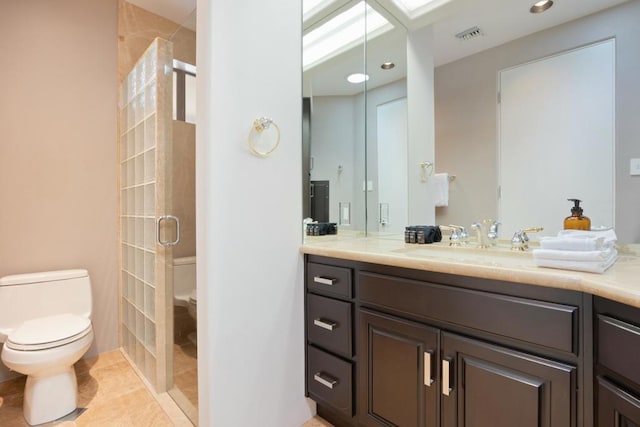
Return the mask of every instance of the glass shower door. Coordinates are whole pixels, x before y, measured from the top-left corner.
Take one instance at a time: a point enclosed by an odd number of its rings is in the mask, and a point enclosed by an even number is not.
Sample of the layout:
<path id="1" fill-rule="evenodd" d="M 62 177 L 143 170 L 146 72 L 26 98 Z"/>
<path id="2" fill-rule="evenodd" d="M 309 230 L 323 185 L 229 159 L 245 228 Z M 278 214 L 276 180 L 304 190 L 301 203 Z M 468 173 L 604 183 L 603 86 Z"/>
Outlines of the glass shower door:
<path id="1" fill-rule="evenodd" d="M 138 370 L 158 392 L 166 391 L 171 380 L 173 327 L 170 318 L 172 303 L 173 258 L 172 244 L 179 239 L 178 221 L 170 213 L 172 188 L 171 145 L 172 44 L 157 38 L 143 54 L 122 84 L 120 96 L 120 211 L 121 255 L 121 343 L 128 357 Z"/>

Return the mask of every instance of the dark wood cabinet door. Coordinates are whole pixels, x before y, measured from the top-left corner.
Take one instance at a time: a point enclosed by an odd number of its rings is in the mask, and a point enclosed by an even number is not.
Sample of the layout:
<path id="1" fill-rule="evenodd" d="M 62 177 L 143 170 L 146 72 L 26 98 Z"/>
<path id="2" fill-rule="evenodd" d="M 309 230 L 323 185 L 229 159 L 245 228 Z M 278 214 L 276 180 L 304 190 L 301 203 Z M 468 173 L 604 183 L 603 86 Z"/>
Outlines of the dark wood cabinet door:
<path id="1" fill-rule="evenodd" d="M 359 366 L 358 411 L 360 424 L 366 426 L 437 427 L 439 420 L 437 398 L 439 383 L 438 362 L 437 364 L 439 332 L 437 329 L 362 309 L 359 316 Z"/>
<path id="2" fill-rule="evenodd" d="M 441 393 L 442 427 L 568 427 L 576 425 L 576 402 L 575 367 L 501 347 L 443 332 L 441 336 L 442 389 Z"/>
<path id="3" fill-rule="evenodd" d="M 597 377 L 597 394 L 596 427 L 640 427 L 640 399 L 615 385 L 601 377 Z"/>

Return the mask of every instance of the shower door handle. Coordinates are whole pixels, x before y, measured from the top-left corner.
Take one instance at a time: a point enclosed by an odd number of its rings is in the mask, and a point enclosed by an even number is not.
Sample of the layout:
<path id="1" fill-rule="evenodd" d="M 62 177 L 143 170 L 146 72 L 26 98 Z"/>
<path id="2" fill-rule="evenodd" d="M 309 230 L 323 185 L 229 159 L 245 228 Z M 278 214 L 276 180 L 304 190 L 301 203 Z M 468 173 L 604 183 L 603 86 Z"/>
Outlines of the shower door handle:
<path id="1" fill-rule="evenodd" d="M 180 221 L 178 217 L 171 215 L 163 215 L 158 218 L 157 223 L 157 240 L 159 244 L 166 247 L 173 246 L 179 243 L 180 239 Z M 171 241 L 162 241 L 161 236 L 161 223 L 166 220 L 173 220 L 176 224 L 176 236 L 175 240 Z"/>

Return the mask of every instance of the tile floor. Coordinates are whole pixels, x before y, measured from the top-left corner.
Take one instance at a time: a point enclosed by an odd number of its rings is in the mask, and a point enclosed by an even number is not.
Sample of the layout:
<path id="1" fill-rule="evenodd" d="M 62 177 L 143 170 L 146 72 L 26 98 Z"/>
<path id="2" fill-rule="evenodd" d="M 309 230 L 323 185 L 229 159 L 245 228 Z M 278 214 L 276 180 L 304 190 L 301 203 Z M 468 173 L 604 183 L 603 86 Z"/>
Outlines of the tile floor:
<path id="1" fill-rule="evenodd" d="M 101 354 L 97 357 L 79 361 L 75 366 L 78 383 L 79 403 L 80 408 L 87 408 L 74 420 L 63 420 L 74 416 L 66 417 L 58 422 L 45 424 L 59 426 L 171 426 L 181 423 L 170 419 L 119 350 Z M 0 427 L 17 427 L 28 426 L 22 415 L 23 391 L 26 377 L 21 377 L 0 383 Z"/>
<path id="2" fill-rule="evenodd" d="M 76 417 L 71 416 L 53 423 L 49 423 L 41 426 L 54 426 L 67 427 L 71 426 L 114 427 L 143 427 L 186 426 L 191 425 L 170 400 L 168 396 L 153 396 L 121 352 L 117 350 L 111 352 L 103 353 L 96 357 L 82 360 L 75 365 L 78 384 L 80 408 L 86 408 Z M 22 415 L 23 391 L 26 377 L 21 377 L 0 383 L 0 427 L 19 427 L 28 426 Z M 315 416 L 301 427 L 333 427 L 329 423 Z"/>

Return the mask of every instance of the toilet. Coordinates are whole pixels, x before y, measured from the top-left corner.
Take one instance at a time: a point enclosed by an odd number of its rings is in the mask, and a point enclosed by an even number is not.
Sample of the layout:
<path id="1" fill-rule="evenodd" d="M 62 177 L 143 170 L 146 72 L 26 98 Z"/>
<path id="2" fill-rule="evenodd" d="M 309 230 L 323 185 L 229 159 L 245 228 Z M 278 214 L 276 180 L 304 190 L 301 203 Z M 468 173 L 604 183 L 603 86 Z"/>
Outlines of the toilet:
<path id="1" fill-rule="evenodd" d="M 173 278 L 174 300 L 174 305 L 184 307 L 186 307 L 189 314 L 192 319 L 197 323 L 197 301 L 196 278 L 196 256 L 187 257 L 174 258 L 173 263 Z M 188 334 L 188 339 L 195 345 L 197 345 L 197 332 L 192 332 Z"/>
<path id="2" fill-rule="evenodd" d="M 189 297 L 188 313 L 197 325 L 197 291 L 195 288 L 191 293 Z M 197 332 L 194 331 L 188 334 L 188 338 L 191 342 L 193 344 L 197 346 Z"/>
<path id="3" fill-rule="evenodd" d="M 88 350 L 93 340 L 93 331 L 91 322 L 92 298 L 90 278 L 86 270 L 79 269 L 14 275 L 0 278 L 0 343 L 4 343 L 1 356 L 2 363 L 11 370 L 27 375 L 24 396 L 23 413 L 26 421 L 31 425 L 46 423 L 62 417 L 77 409 L 77 383 L 74 365 Z"/>

